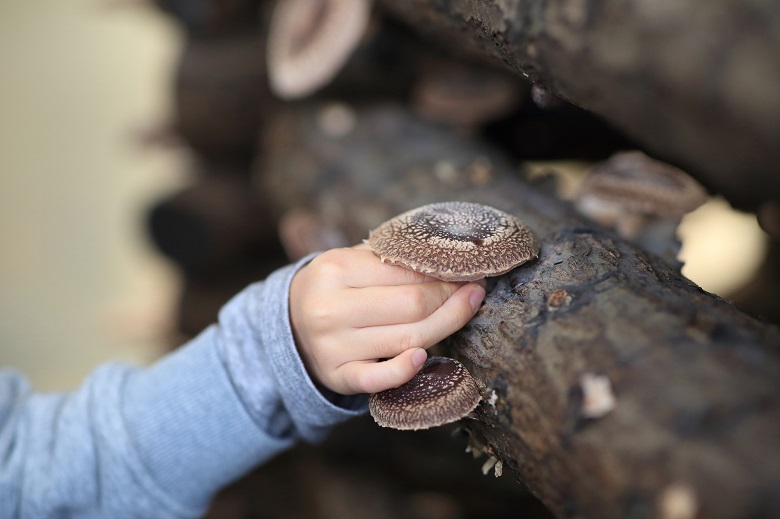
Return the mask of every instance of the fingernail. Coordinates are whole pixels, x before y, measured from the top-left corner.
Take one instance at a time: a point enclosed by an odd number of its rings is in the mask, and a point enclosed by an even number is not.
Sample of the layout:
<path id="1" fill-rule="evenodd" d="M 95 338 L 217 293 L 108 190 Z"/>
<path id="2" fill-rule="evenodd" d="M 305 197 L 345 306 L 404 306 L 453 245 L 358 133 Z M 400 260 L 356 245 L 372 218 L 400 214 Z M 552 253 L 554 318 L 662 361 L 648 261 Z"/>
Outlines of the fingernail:
<path id="1" fill-rule="evenodd" d="M 470 306 L 473 312 L 476 312 L 479 308 L 485 296 L 485 292 L 484 288 L 480 289 L 474 289 L 470 295 L 469 300 Z"/>
<path id="2" fill-rule="evenodd" d="M 423 349 L 417 349 L 412 355 L 412 360 L 414 367 L 419 369 L 425 362 L 427 358 L 427 352 Z"/>

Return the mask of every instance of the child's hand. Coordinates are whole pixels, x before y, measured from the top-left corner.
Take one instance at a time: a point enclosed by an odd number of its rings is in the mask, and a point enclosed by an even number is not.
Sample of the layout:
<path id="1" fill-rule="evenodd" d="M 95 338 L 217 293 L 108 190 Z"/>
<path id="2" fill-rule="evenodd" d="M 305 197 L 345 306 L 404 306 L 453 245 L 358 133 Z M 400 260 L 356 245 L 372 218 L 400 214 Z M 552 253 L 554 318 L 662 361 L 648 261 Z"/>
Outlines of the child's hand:
<path id="1" fill-rule="evenodd" d="M 372 393 L 398 386 L 406 382 L 419 370 L 426 358 L 425 350 L 464 326 L 476 312 L 485 296 L 484 282 L 464 283 L 445 282 L 401 267 L 382 263 L 364 244 L 351 248 L 334 249 L 321 254 L 294 276 L 290 291 L 290 318 L 298 350 L 311 377 L 334 392 L 341 394 Z"/>

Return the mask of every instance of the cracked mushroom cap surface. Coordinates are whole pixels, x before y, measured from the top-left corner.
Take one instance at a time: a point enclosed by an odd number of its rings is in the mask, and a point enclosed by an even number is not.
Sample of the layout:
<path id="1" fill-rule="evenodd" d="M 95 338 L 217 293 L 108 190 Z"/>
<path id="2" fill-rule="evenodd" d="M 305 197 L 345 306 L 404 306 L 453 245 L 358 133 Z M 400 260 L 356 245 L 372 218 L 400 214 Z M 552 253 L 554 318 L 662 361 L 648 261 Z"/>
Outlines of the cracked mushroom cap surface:
<path id="1" fill-rule="evenodd" d="M 291 100 L 308 96 L 327 84 L 337 75 L 359 44 L 369 25 L 371 6 L 371 0 L 278 0 L 274 10 L 269 29 L 267 51 L 267 62 L 270 87 L 274 94 L 283 99 Z"/>
<path id="2" fill-rule="evenodd" d="M 416 375 L 407 383 L 398 387 L 370 395 L 369 400 L 369 409 L 372 416 L 380 426 L 403 430 L 415 430 L 426 429 L 457 421 L 472 412 L 481 400 L 481 394 L 475 382 L 466 368 L 458 361 L 445 357 L 430 357 Z"/>
<path id="3" fill-rule="evenodd" d="M 579 189 L 577 198 L 580 202 L 595 204 L 602 202 L 618 204 L 627 210 L 669 218 L 678 218 L 702 205 L 707 200 L 707 192 L 697 181 L 683 171 L 673 166 L 654 159 L 639 151 L 618 153 L 593 168 Z"/>
<path id="4" fill-rule="evenodd" d="M 500 275 L 538 256 L 539 246 L 532 232 L 516 217 L 489 206 L 467 202 L 442 202 L 423 206 L 401 214 L 387 221 L 369 233 L 368 245 L 381 261 L 402 266 L 447 281 L 470 281 Z"/>

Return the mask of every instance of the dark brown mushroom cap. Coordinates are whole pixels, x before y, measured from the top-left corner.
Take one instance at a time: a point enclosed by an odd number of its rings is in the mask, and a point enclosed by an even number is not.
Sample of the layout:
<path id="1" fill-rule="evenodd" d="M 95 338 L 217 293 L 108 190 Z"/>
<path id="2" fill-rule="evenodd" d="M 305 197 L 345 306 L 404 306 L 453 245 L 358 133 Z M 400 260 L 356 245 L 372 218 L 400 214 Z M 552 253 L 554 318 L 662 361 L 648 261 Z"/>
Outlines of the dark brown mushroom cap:
<path id="1" fill-rule="evenodd" d="M 275 8 L 269 29 L 267 52 L 267 61 L 270 87 L 274 94 L 284 99 L 295 99 L 304 97 L 314 92 L 331 81 L 341 69 L 360 42 L 369 25 L 371 0 L 279 0 Z"/>
<path id="2" fill-rule="evenodd" d="M 475 409 L 481 399 L 481 394 L 475 382 L 466 368 L 456 360 L 445 357 L 431 357 L 411 380 L 402 386 L 370 395 L 369 400 L 369 410 L 376 422 L 381 426 L 404 430 L 419 430 L 438 426 L 459 420 Z"/>
<path id="3" fill-rule="evenodd" d="M 685 172 L 673 166 L 656 160 L 639 151 L 617 153 L 592 169 L 580 188 L 577 197 L 580 201 L 590 198 L 619 204 L 627 210 L 641 213 L 657 215 L 662 217 L 677 218 L 695 209 L 706 201 L 707 194 L 704 188 Z"/>
<path id="4" fill-rule="evenodd" d="M 500 275 L 537 256 L 539 247 L 532 233 L 518 218 L 489 206 L 466 202 L 443 202 L 426 205 L 404 213 L 384 223 L 369 233 L 368 244 L 381 261 L 405 267 L 447 281 L 471 281 L 487 277 Z"/>

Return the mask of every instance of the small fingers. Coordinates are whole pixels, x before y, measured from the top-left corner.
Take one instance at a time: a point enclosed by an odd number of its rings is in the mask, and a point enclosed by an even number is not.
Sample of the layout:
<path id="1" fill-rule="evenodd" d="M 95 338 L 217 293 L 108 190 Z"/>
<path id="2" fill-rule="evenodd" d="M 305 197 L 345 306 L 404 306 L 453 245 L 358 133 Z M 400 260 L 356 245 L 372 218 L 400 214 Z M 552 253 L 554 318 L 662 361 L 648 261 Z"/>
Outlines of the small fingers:
<path id="1" fill-rule="evenodd" d="M 356 328 L 417 322 L 426 318 L 440 307 L 455 292 L 459 289 L 462 284 L 439 281 L 397 286 L 381 286 L 347 290 L 339 305 L 339 312 L 346 316 L 350 316 L 352 326 Z"/>
<path id="2" fill-rule="evenodd" d="M 417 373 L 424 363 L 428 354 L 422 349 L 410 349 L 395 357 L 385 361 L 377 362 L 352 362 L 344 365 L 340 368 L 342 380 L 340 394 L 374 393 L 399 386 L 409 381 Z"/>
<path id="3" fill-rule="evenodd" d="M 314 259 L 310 265 L 319 265 L 325 269 L 324 275 L 336 280 L 346 286 L 357 288 L 382 285 L 401 285 L 427 282 L 437 280 L 432 277 L 403 267 L 382 262 L 377 256 L 363 245 L 350 248 L 342 248 L 329 250 Z"/>
<path id="4" fill-rule="evenodd" d="M 465 325 L 475 314 L 485 296 L 485 290 L 480 284 L 470 283 L 459 288 L 437 309 L 427 317 L 417 322 L 384 326 L 369 327 L 354 331 L 353 341 L 367 345 L 363 353 L 363 359 L 390 358 L 407 350 L 417 348 L 427 348 L 439 342 Z"/>

